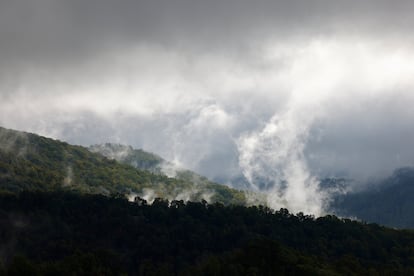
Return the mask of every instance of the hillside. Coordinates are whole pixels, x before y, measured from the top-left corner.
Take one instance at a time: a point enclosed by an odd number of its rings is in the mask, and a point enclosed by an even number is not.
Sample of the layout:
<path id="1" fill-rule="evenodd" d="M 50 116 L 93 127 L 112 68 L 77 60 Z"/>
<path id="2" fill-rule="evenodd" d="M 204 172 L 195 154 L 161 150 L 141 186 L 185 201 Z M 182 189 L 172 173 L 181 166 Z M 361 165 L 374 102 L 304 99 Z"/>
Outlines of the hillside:
<path id="1" fill-rule="evenodd" d="M 151 201 L 158 196 L 172 200 L 177 199 L 199 201 L 203 199 L 212 202 L 221 202 L 227 204 L 243 204 L 247 201 L 244 192 L 239 191 L 214 183 L 206 181 L 201 183 L 195 182 L 190 179 L 178 179 L 136 168 L 107 158 L 99 154 L 90 152 L 87 148 L 72 145 L 59 141 L 33 134 L 0 128 L 0 191 L 13 193 L 28 190 L 51 191 L 60 190 L 107 195 L 112 194 L 119 194 L 133 197 L 138 195 Z"/>

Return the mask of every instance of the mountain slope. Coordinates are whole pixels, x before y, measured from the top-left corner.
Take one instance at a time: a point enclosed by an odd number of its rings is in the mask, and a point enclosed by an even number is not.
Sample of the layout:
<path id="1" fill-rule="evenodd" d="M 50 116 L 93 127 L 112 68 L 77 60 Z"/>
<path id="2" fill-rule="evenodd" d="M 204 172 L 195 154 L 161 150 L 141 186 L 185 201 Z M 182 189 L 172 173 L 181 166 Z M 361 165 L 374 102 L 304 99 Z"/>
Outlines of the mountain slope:
<path id="1" fill-rule="evenodd" d="M 363 191 L 355 193 L 350 193 L 339 196 L 332 204 L 332 207 L 338 215 L 351 217 L 356 217 L 363 220 L 389 226 L 403 228 L 414 228 L 414 168 L 400 168 L 394 172 L 392 176 L 389 177 L 372 187 L 370 187 Z"/>
<path id="2" fill-rule="evenodd" d="M 160 197 L 183 200 L 193 200 L 197 201 L 203 199 L 213 202 L 217 201 L 225 203 L 244 204 L 246 201 L 244 193 L 215 183 L 195 183 L 187 180 L 171 178 L 160 174 L 155 174 L 145 170 L 141 170 L 91 152 L 85 147 L 70 145 L 66 143 L 33 134 L 0 128 L 0 191 L 17 192 L 25 190 L 73 190 L 85 193 L 93 193 L 108 194 L 115 193 L 128 194 L 132 196 L 139 195 L 149 200 Z"/>

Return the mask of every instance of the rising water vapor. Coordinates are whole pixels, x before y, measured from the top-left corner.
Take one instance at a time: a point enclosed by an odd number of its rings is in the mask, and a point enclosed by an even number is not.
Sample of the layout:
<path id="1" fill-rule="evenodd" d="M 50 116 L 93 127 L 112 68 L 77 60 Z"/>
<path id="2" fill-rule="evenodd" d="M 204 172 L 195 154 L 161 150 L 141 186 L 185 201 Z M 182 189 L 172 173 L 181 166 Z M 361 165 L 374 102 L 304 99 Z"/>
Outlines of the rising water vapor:
<path id="1" fill-rule="evenodd" d="M 264 191 L 268 194 L 267 201 L 269 206 L 276 209 L 281 208 L 287 208 L 294 212 L 302 212 L 320 215 L 324 213 L 328 195 L 320 189 L 318 180 L 311 174 L 307 164 L 304 152 L 312 123 L 316 119 L 316 115 L 307 114 L 305 106 L 293 100 L 288 110 L 281 114 L 276 114 L 259 129 L 248 133 L 240 137 L 237 142 L 239 153 L 239 163 L 243 174 L 255 190 L 260 191 Z"/>
<path id="2" fill-rule="evenodd" d="M 301 212 L 323 215 L 331 197 L 327 189 L 322 190 L 319 186 L 319 175 L 315 175 L 317 163 L 327 167 L 331 163 L 341 162 L 342 158 L 350 158 L 350 153 L 356 150 L 357 142 L 351 142 L 349 152 L 341 152 L 341 144 L 334 145 L 328 135 L 331 130 L 336 128 L 336 124 L 341 124 L 342 128 L 339 132 L 349 139 L 360 134 L 354 130 L 361 122 L 368 121 L 372 124 L 366 123 L 365 129 L 361 128 L 360 133 L 366 133 L 368 129 L 374 129 L 372 116 L 379 118 L 383 117 L 377 106 L 380 99 L 392 110 L 391 104 L 396 97 L 410 99 L 407 92 L 400 93 L 399 97 L 394 96 L 396 87 L 406 87 L 408 92 L 411 88 L 407 83 L 407 75 L 413 72 L 413 67 L 406 63 L 413 57 L 403 50 L 397 51 L 379 47 L 374 43 L 358 44 L 334 41 L 316 41 L 294 53 L 286 71 L 282 74 L 280 87 L 289 87 L 290 92 L 288 101 L 260 126 L 253 130 L 247 131 L 236 140 L 239 153 L 239 164 L 243 174 L 255 190 L 265 191 L 268 195 L 268 204 L 274 208 L 286 207 L 294 212 Z M 324 145 L 313 136 L 318 124 L 322 125 L 326 136 L 322 135 L 319 139 L 328 145 Z M 361 170 L 349 161 L 342 166 L 354 172 Z M 380 148 L 381 143 L 377 141 L 377 147 L 371 148 L 374 153 L 383 151 L 387 147 Z M 317 158 L 310 167 L 308 153 L 315 154 Z M 349 117 L 347 123 L 334 121 L 344 115 Z M 364 150 L 370 149 L 369 144 L 373 145 L 372 140 L 359 140 L 368 146 Z M 362 102 L 370 103 L 371 108 L 367 109 L 359 107 Z M 325 152 L 317 152 L 316 147 L 326 147 Z M 364 164 L 362 170 L 373 169 Z M 355 152 L 359 158 L 367 158 Z M 283 79 L 287 80 L 287 84 L 283 85 Z M 333 151 L 328 155 L 326 149 Z M 343 141 L 344 145 L 351 141 Z M 343 139 L 337 136 L 337 140 Z M 361 163 L 360 159 L 355 163 Z"/>

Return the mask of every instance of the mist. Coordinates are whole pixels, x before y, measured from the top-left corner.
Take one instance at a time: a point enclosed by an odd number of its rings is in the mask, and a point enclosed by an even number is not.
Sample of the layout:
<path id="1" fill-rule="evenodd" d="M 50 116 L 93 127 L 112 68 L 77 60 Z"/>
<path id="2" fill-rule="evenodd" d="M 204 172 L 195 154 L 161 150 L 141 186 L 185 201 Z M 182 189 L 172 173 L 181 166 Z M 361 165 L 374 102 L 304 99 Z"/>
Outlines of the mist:
<path id="1" fill-rule="evenodd" d="M 248 182 L 245 188 L 270 194 L 268 205 L 319 214 L 323 213 L 330 196 L 320 189 L 318 178 L 338 176 L 361 180 L 383 177 L 399 167 L 414 165 L 413 88 L 414 63 L 412 2 L 406 1 L 330 1 L 257 1 L 253 4 L 248 1 L 127 1 L 70 1 L 2 1 L 0 12 L 0 124 L 5 127 L 34 132 L 85 146 L 107 142 L 121 143 L 156 153 L 179 167 L 187 168 L 231 186 L 241 187 L 237 179 L 243 178 Z"/>

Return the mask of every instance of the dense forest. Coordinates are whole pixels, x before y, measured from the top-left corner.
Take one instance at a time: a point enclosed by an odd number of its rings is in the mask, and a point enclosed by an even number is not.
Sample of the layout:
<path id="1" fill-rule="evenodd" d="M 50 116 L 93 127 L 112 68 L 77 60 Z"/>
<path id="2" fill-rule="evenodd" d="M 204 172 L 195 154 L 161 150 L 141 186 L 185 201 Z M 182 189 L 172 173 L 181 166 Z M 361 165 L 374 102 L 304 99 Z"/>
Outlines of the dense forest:
<path id="1" fill-rule="evenodd" d="M 64 192 L 23 192 L 19 194 L 1 194 L 0 199 L 0 238 L 3 263 L 1 273 L 11 275 L 119 275 L 123 274 L 138 275 L 414 275 L 414 232 L 390 229 L 373 224 L 366 224 L 330 216 L 317 218 L 300 214 L 292 215 L 285 209 L 275 211 L 263 206 L 242 207 L 243 206 L 173 201 L 158 199 L 151 205 L 138 197 L 131 203 L 121 196 L 111 197 Z"/>

